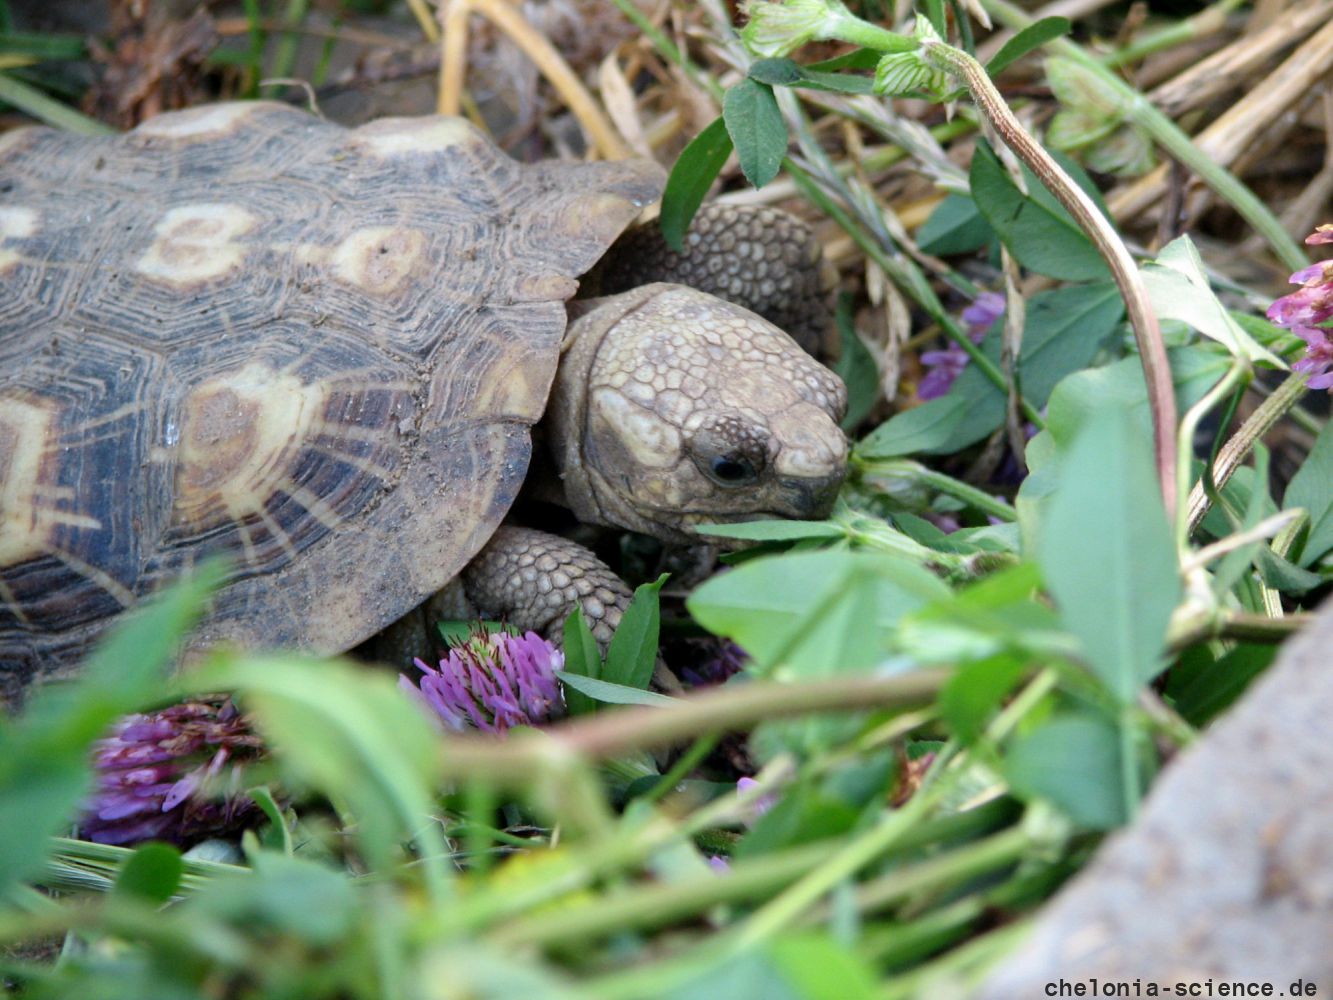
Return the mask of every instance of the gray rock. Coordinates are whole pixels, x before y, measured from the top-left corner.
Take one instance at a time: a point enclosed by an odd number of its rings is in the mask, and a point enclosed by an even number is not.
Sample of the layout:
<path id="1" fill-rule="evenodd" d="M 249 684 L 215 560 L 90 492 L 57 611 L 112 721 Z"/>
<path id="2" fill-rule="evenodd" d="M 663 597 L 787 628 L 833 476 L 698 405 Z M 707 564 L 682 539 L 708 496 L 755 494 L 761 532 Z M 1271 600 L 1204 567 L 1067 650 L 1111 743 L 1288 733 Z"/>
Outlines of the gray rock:
<path id="1" fill-rule="evenodd" d="M 1195 745 L 1168 766 L 1154 787 L 1136 824 L 1108 840 L 1094 861 L 1047 908 L 1017 952 L 992 974 L 977 995 L 984 1000 L 1045 996 L 1046 985 L 1090 979 L 1166 983 L 1222 980 L 1272 983 L 1278 996 L 1296 979 L 1317 983 L 1323 996 L 1333 983 L 1333 738 L 1333 601 L 1325 602 L 1312 625 L 1286 645 L 1278 659 L 1241 702 Z"/>

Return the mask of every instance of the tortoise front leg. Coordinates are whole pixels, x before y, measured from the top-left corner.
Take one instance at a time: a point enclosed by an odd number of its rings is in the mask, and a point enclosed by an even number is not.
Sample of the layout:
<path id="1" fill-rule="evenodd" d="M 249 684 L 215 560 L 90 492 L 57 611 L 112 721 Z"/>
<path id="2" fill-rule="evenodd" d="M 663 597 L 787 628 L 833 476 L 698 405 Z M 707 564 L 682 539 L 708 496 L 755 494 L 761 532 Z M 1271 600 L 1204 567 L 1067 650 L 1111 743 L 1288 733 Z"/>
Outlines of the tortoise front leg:
<path id="1" fill-rule="evenodd" d="M 632 597 L 629 587 L 604 563 L 583 546 L 559 536 L 532 529 L 502 526 L 461 574 L 467 597 L 484 618 L 498 618 L 519 629 L 535 631 L 560 644 L 564 621 L 576 606 L 581 608 L 595 639 L 604 650 Z"/>
<path id="2" fill-rule="evenodd" d="M 588 549 L 560 536 L 532 529 L 502 526 L 455 581 L 377 635 L 362 648 L 365 656 L 403 669 L 416 657 L 431 661 L 442 645 L 436 626 L 439 621 L 479 618 L 503 621 L 522 631 L 534 631 L 561 645 L 563 624 L 576 605 L 580 607 L 599 646 L 605 650 L 633 594 L 617 575 Z"/>

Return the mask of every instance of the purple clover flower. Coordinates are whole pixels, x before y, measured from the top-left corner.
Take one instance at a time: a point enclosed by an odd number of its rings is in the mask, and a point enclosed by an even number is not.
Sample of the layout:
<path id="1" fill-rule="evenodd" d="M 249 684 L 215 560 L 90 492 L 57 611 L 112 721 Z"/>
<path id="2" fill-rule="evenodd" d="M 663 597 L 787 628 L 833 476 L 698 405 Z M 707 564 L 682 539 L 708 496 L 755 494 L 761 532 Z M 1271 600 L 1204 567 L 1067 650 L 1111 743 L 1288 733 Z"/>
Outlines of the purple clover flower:
<path id="1" fill-rule="evenodd" d="M 928 370 L 919 383 L 917 393 L 919 400 L 926 401 L 943 396 L 948 392 L 957 376 L 966 368 L 969 360 L 967 353 L 956 343 L 950 342 L 944 349 L 924 352 L 921 356 L 921 362 Z M 962 316 L 969 339 L 978 344 L 982 341 L 991 327 L 1004 313 L 1006 302 L 1003 294 L 989 291 L 980 293 L 974 301 L 963 311 Z"/>
<path id="2" fill-rule="evenodd" d="M 928 370 L 919 383 L 917 394 L 919 399 L 926 401 L 944 396 L 951 387 L 953 382 L 966 367 L 969 360 L 968 356 L 958 344 L 950 342 L 945 349 L 922 352 L 921 362 Z"/>
<path id="3" fill-rule="evenodd" d="M 708 639 L 691 642 L 691 649 L 712 650 L 712 655 L 705 658 L 703 653 L 692 664 L 679 668 L 678 675 L 688 688 L 706 687 L 721 684 L 742 671 L 750 659 L 749 655 L 742 647 L 727 639 Z"/>
<path id="4" fill-rule="evenodd" d="M 749 822 L 753 823 L 773 808 L 779 800 L 779 796 L 773 792 L 767 795 L 762 795 L 751 804 L 751 813 Z M 758 786 L 758 782 L 754 778 L 747 776 L 743 776 L 736 781 L 736 790 L 738 794 L 743 794 Z"/>
<path id="5" fill-rule="evenodd" d="M 927 510 L 922 512 L 921 516 L 945 534 L 950 534 L 962 529 L 962 522 L 952 514 Z"/>
<path id="6" fill-rule="evenodd" d="M 463 731 L 469 724 L 481 730 L 498 735 L 515 726 L 535 725 L 559 715 L 564 706 L 555 674 L 564 667 L 564 654 L 542 637 L 530 631 L 520 637 L 501 631 L 489 634 L 475 634 L 453 647 L 435 669 L 418 659 L 413 661 L 422 674 L 418 685 L 400 674 L 400 687 L 423 700 L 450 730 Z"/>
<path id="7" fill-rule="evenodd" d="M 974 343 L 979 343 L 994 324 L 1004 313 L 1006 306 L 1004 293 L 987 291 L 979 294 L 972 304 L 962 311 L 961 316 Z"/>
<path id="8" fill-rule="evenodd" d="M 1312 389 L 1326 389 L 1333 393 L 1333 340 L 1326 324 L 1333 319 L 1333 261 L 1326 261 L 1301 269 L 1291 275 L 1290 282 L 1301 286 L 1298 290 L 1275 300 L 1267 311 L 1268 318 L 1276 325 L 1288 329 L 1307 343 L 1305 356 L 1292 364 L 1293 371 L 1309 373 L 1308 386 Z M 1310 245 L 1333 243 L 1333 224 L 1323 224 L 1304 241 Z"/>
<path id="9" fill-rule="evenodd" d="M 235 829 L 257 813 L 257 806 L 241 791 L 244 763 L 261 755 L 262 744 L 230 699 L 217 698 L 181 703 L 156 712 L 125 716 L 115 724 L 110 735 L 94 744 L 95 788 L 78 826 L 83 837 L 98 843 L 125 845 L 153 839 L 167 841 L 183 846 Z M 208 794 L 208 786 L 225 773 L 227 788 L 222 795 Z"/>
<path id="10" fill-rule="evenodd" d="M 1294 331 L 1307 342 L 1306 356 L 1292 364 L 1292 370 L 1309 373 L 1310 377 L 1307 384 L 1311 389 L 1327 389 L 1333 395 L 1333 342 L 1325 330 L 1318 328 L 1305 328 Z"/>

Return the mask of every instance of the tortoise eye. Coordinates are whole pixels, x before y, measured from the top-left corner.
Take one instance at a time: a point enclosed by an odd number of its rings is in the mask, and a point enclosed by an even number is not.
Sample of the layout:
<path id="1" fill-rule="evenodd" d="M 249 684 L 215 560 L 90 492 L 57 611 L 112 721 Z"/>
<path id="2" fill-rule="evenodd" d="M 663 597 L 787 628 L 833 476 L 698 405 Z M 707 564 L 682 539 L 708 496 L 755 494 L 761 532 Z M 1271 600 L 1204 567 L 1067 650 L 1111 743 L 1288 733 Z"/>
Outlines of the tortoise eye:
<path id="1" fill-rule="evenodd" d="M 714 481 L 723 486 L 737 486 L 753 482 L 757 477 L 757 472 L 753 463 L 747 458 L 741 455 L 730 454 L 713 457 L 709 463 L 706 471 Z"/>

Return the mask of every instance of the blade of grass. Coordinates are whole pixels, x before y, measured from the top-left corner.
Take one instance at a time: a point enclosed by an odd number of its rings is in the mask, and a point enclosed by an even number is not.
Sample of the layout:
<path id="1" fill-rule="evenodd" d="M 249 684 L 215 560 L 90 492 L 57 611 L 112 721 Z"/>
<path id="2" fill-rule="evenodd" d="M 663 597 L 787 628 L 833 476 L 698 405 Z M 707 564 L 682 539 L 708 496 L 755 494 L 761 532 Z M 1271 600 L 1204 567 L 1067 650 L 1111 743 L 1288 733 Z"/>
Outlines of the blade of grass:
<path id="1" fill-rule="evenodd" d="M 285 31 L 279 39 L 272 65 L 266 76 L 273 78 L 290 78 L 296 60 L 300 39 L 299 35 L 294 31 Z M 286 28 L 298 28 L 306 17 L 309 7 L 309 0 L 289 0 L 283 20 Z"/>
<path id="2" fill-rule="evenodd" d="M 114 129 L 55 100 L 36 88 L 5 73 L 0 73 L 0 101 L 7 103 L 33 118 L 61 129 L 79 134 L 96 135 L 112 134 Z"/>

